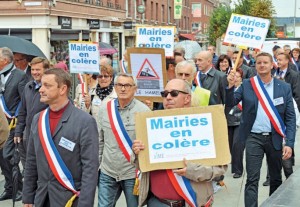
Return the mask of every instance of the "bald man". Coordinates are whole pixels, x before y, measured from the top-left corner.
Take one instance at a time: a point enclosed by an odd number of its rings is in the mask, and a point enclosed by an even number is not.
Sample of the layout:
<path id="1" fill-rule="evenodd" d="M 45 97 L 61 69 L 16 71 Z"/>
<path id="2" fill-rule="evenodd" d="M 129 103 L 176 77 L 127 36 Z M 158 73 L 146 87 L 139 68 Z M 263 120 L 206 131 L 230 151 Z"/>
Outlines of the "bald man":
<path id="1" fill-rule="evenodd" d="M 196 63 L 200 72 L 198 72 L 197 76 L 201 83 L 200 85 L 204 88 L 211 91 L 210 99 L 209 101 L 209 105 L 222 104 L 226 103 L 225 102 L 225 91 L 227 83 L 226 77 L 225 73 L 221 73 L 223 72 L 217 70 L 212 67 L 212 58 L 213 60 L 212 54 L 208 51 L 200 51 L 196 56 Z"/>

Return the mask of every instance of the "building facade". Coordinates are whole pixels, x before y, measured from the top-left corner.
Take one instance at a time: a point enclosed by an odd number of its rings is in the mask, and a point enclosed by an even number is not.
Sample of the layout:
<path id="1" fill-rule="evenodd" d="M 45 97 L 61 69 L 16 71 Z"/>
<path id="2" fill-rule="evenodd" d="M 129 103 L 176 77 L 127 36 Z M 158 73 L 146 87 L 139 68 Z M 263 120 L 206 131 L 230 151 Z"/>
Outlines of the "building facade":
<path id="1" fill-rule="evenodd" d="M 124 50 L 125 41 L 124 36 L 123 23 L 126 17 L 125 0 L 43 0 L 8 0 L 6 1 L 0 1 L 0 34 L 5 35 L 13 35 L 22 37 L 26 39 L 30 40 L 40 47 L 47 57 L 50 57 L 50 52 L 58 52 L 67 50 L 67 41 L 72 40 L 89 40 L 98 42 L 100 41 L 108 43 L 117 48 L 120 53 Z"/>

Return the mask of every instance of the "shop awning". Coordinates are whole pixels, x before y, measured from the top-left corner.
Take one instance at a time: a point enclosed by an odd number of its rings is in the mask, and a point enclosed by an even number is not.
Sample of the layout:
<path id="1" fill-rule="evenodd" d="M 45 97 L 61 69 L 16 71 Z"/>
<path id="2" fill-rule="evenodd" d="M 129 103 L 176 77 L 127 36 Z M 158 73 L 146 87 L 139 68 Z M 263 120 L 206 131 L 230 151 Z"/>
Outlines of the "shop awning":
<path id="1" fill-rule="evenodd" d="M 184 39 L 191 40 L 195 40 L 195 35 L 191 34 L 180 34 L 180 37 L 183 37 Z"/>

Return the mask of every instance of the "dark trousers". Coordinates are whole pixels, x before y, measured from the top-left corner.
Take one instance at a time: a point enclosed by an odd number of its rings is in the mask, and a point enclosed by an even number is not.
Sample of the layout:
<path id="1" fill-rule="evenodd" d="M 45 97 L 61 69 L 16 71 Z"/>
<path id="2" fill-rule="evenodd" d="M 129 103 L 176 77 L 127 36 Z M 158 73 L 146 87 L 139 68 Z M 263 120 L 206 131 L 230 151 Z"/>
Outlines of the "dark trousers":
<path id="1" fill-rule="evenodd" d="M 12 177 L 12 171 L 13 165 L 11 161 L 13 156 L 15 145 L 13 139 L 14 134 L 14 130 L 11 130 L 8 138 L 3 148 L 3 149 L 0 150 L 0 166 L 3 174 L 5 178 L 5 183 L 4 187 L 6 192 L 11 193 L 12 191 L 13 186 Z M 21 192 L 22 190 L 22 177 L 20 172 L 19 170 L 18 180 L 18 188 Z"/>
<path id="2" fill-rule="evenodd" d="M 228 130 L 229 144 L 231 155 L 232 173 L 235 173 L 241 175 L 243 174 L 243 158 L 245 146 L 244 142 L 240 141 L 239 135 L 238 130 L 239 132 L 239 126 L 228 126 Z"/>
<path id="3" fill-rule="evenodd" d="M 281 185 L 282 181 L 281 177 L 282 161 L 282 150 L 277 150 L 273 147 L 272 140 L 272 136 L 266 136 L 254 134 L 250 133 L 251 134 L 247 137 L 246 144 L 246 163 L 247 179 L 245 187 L 245 207 L 258 207 L 258 185 L 260 177 L 260 171 L 262 164 L 264 153 L 266 153 L 268 167 L 270 174 L 270 185 L 269 196 Z"/>

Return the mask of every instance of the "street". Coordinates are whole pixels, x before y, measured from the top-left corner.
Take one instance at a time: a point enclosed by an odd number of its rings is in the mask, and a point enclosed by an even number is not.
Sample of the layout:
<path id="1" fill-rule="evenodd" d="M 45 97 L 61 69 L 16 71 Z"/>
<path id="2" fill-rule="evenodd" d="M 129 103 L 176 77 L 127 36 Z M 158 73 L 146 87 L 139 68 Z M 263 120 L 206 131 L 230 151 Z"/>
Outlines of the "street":
<path id="1" fill-rule="evenodd" d="M 246 174 L 244 173 L 242 177 L 238 179 L 234 179 L 230 171 L 230 164 L 227 171 L 225 175 L 225 187 L 223 187 L 215 194 L 214 207 L 244 207 L 244 188 L 246 180 Z M 269 191 L 269 187 L 265 187 L 261 184 L 265 181 L 267 170 L 265 159 L 261 171 L 261 177 L 259 187 L 259 193 L 258 200 L 260 204 L 268 198 Z M 300 134 L 298 130 L 296 137 L 295 150 L 296 157 L 295 158 L 295 164 L 294 171 L 299 170 L 300 164 L 300 157 L 299 159 L 300 146 L 298 142 Z M 126 207 L 126 202 L 123 193 L 116 206 L 117 207 Z M 12 200 L 7 200 L 5 201 L 0 201 L 0 207 L 12 207 Z M 2 174 L 0 176 L 0 191 L 2 194 L 4 182 L 4 178 Z M 22 206 L 21 202 L 17 202 L 15 207 L 20 207 Z M 94 207 L 98 206 L 97 205 L 97 197 L 96 195 Z"/>

